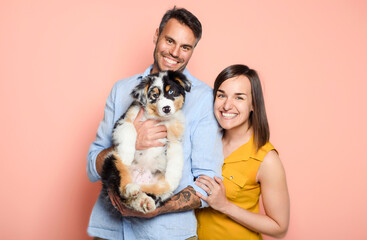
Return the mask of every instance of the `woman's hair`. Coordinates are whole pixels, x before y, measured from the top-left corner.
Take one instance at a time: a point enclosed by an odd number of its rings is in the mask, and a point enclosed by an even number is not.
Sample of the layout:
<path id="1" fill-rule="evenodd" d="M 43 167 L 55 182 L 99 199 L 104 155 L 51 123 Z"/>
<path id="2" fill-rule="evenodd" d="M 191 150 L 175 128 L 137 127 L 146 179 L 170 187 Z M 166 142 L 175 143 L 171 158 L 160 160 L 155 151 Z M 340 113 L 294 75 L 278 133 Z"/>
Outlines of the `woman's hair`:
<path id="1" fill-rule="evenodd" d="M 196 39 L 196 44 L 198 43 L 201 38 L 202 34 L 202 26 L 200 22 L 195 15 L 194 15 L 190 12 L 184 8 L 176 8 L 176 6 L 172 9 L 167 11 L 163 17 L 162 18 L 159 28 L 159 35 L 161 34 L 168 21 L 172 18 L 173 18 L 180 22 L 180 23 L 185 25 L 189 27 L 193 32 Z"/>
<path id="2" fill-rule="evenodd" d="M 214 100 L 215 102 L 217 92 L 221 84 L 228 79 L 242 75 L 247 77 L 250 81 L 251 85 L 251 89 L 253 110 L 250 114 L 249 119 L 249 128 L 252 127 L 254 134 L 254 140 L 257 151 L 258 150 L 269 141 L 270 135 L 269 127 L 265 109 L 263 94 L 260 80 L 256 71 L 244 65 L 236 64 L 237 65 L 232 65 L 224 69 L 217 77 L 214 83 Z"/>

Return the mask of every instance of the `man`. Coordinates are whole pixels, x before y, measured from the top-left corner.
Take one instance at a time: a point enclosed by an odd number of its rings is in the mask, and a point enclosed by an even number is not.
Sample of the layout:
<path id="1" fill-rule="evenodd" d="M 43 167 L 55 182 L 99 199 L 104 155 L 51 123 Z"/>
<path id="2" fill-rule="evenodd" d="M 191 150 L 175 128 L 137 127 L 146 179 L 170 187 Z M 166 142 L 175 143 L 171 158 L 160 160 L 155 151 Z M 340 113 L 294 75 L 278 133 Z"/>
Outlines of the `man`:
<path id="1" fill-rule="evenodd" d="M 93 209 L 88 229 L 88 233 L 92 236 L 108 239 L 123 239 L 127 240 L 140 239 L 187 239 L 196 236 L 196 221 L 193 208 L 209 206 L 195 195 L 195 190 L 205 194 L 203 190 L 195 186 L 194 179 L 200 175 L 215 176 L 221 177 L 222 155 L 221 138 L 213 112 L 213 98 L 211 88 L 195 78 L 185 69 L 201 36 L 201 24 L 195 16 L 185 9 L 174 9 L 167 11 L 154 35 L 155 48 L 154 53 L 154 63 L 143 73 L 117 82 L 111 91 L 106 103 L 104 118 L 99 127 L 96 139 L 91 145 L 88 155 L 88 176 L 92 182 L 99 181 L 105 156 L 112 150 L 111 136 L 114 124 L 130 105 L 132 101 L 130 93 L 143 77 L 151 73 L 167 70 L 173 70 L 182 71 L 192 83 L 191 91 L 187 93 L 183 110 L 185 115 L 184 154 L 184 163 L 183 176 L 174 196 L 154 212 L 146 215 L 140 215 L 122 208 L 115 195 L 110 196 L 113 203 L 116 204 L 122 215 L 116 215 L 107 210 L 100 195 Z M 138 134 L 136 144 L 136 149 L 143 149 L 162 145 L 157 139 L 166 137 L 166 130 L 164 126 L 156 126 L 157 122 L 152 120 L 140 122 L 141 111 L 134 124 Z"/>

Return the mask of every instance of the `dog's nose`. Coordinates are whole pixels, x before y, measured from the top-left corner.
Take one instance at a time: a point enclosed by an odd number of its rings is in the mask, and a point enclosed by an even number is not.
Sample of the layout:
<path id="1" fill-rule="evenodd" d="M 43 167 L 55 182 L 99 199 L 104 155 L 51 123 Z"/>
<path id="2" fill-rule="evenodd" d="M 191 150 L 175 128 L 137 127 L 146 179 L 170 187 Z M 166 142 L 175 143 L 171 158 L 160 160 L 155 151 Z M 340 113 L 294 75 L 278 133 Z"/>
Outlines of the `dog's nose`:
<path id="1" fill-rule="evenodd" d="M 171 110 L 170 106 L 166 106 L 162 108 L 163 112 L 167 114 L 171 111 Z"/>

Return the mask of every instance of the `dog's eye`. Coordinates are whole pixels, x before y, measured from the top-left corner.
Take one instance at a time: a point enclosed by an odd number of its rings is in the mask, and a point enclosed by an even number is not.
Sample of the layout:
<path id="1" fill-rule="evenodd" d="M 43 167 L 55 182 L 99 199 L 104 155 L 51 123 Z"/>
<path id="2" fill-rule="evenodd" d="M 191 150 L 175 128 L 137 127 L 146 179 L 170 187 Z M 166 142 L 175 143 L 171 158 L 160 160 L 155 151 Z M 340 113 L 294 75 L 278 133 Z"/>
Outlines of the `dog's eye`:
<path id="1" fill-rule="evenodd" d="M 168 93 L 170 95 L 171 95 L 175 92 L 173 90 L 169 90 Z"/>
<path id="2" fill-rule="evenodd" d="M 155 99 L 159 98 L 160 92 L 160 90 L 158 88 L 154 87 L 154 88 L 150 90 L 148 96 L 149 94 L 149 98 L 154 99 Z"/>

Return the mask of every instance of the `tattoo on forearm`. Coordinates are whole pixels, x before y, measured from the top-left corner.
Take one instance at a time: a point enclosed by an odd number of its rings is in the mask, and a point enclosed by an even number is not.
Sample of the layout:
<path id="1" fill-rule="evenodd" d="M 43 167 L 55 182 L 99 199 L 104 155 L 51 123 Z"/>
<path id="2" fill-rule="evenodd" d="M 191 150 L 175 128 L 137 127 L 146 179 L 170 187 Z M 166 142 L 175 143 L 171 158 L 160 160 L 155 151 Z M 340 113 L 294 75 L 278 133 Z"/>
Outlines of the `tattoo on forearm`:
<path id="1" fill-rule="evenodd" d="M 158 209 L 160 213 L 160 214 L 170 212 L 181 212 L 190 210 L 198 208 L 201 206 L 201 201 L 199 197 L 195 194 L 196 192 L 193 187 L 189 186 L 188 186 L 180 192 L 172 197 L 172 198 L 165 203 L 162 207 Z"/>

